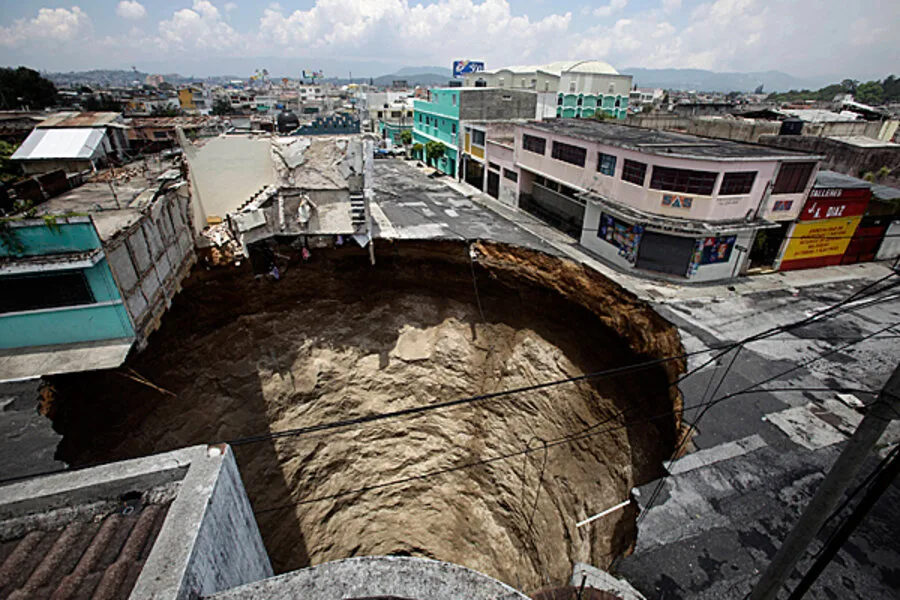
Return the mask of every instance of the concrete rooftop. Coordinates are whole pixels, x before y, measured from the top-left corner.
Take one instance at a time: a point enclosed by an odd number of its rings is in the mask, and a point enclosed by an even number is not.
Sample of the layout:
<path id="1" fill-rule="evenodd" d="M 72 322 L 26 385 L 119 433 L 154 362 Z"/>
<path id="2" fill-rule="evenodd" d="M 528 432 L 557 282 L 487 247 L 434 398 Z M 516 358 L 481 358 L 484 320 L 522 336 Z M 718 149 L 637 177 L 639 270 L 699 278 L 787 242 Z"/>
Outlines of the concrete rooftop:
<path id="1" fill-rule="evenodd" d="M 533 121 L 526 123 L 527 127 L 591 142 L 615 146 L 648 154 L 686 158 L 721 161 L 738 160 L 778 160 L 809 161 L 820 157 L 808 154 L 759 145 L 644 128 L 598 121 L 589 119 L 551 119 L 543 121 Z"/>

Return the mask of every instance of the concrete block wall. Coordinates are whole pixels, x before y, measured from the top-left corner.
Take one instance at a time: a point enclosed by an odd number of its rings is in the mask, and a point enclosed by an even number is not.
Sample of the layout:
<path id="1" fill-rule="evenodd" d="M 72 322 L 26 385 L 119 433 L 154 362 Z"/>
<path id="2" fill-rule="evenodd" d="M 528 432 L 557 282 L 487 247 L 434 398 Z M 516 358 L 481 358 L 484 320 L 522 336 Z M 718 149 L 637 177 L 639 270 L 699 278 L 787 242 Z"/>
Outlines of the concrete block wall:
<path id="1" fill-rule="evenodd" d="M 190 197 L 179 190 L 169 190 L 158 198 L 142 215 L 138 222 L 104 243 L 104 248 L 109 258 L 110 266 L 135 327 L 138 347 L 143 347 L 148 337 L 159 325 L 161 319 L 196 260 L 191 214 Z"/>
<path id="2" fill-rule="evenodd" d="M 480 88 L 468 89 L 462 88 L 460 92 L 459 119 L 466 120 L 533 119 L 537 117 L 537 96 L 536 92 L 498 88 Z"/>

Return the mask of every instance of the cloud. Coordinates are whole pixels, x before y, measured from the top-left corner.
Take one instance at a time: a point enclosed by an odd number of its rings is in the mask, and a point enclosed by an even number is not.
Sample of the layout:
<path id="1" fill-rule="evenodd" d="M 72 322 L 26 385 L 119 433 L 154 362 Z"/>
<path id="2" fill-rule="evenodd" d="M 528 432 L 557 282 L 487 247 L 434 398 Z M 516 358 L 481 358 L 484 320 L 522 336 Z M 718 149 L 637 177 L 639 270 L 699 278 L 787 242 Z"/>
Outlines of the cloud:
<path id="1" fill-rule="evenodd" d="M 37 42 L 46 42 L 56 44 L 72 40 L 90 31 L 91 23 L 88 15 L 76 5 L 70 9 L 60 8 L 55 9 L 47 8 L 41 8 L 35 18 L 17 20 L 10 26 L 0 28 L 0 44 L 11 47 Z"/>
<path id="2" fill-rule="evenodd" d="M 159 34 L 158 38 L 159 44 L 164 50 L 178 50 L 195 49 L 215 51 L 247 49 L 247 36 L 240 34 L 226 22 L 219 10 L 209 0 L 194 0 L 192 8 L 179 10 L 174 13 L 171 19 L 160 22 L 158 28 Z"/>
<path id="3" fill-rule="evenodd" d="M 104 68 L 144 62 L 172 64 L 196 61 L 227 73 L 232 58 L 295 57 L 338 64 L 350 61 L 398 65 L 447 64 L 461 58 L 484 60 L 489 68 L 515 64 L 597 58 L 623 69 L 632 66 L 712 69 L 730 71 L 784 70 L 796 75 L 865 78 L 882 77 L 896 69 L 895 58 L 900 52 L 900 40 L 890 26 L 900 21 L 900 1 L 857 0 L 856 11 L 849 19 L 840 0 L 699 0 L 699 5 L 678 0 L 660 0 L 650 3 L 604 0 L 602 7 L 577 5 L 575 20 L 570 12 L 554 12 L 537 17 L 511 5 L 511 0 L 312 0 L 306 0 L 304 10 L 289 10 L 278 4 L 256 3 L 258 19 L 238 27 L 229 17 L 236 7 L 235 1 L 174 0 L 182 5 L 151 25 L 142 0 L 117 0 L 119 17 L 144 15 L 129 32 L 119 27 L 95 36 L 95 26 L 82 8 L 39 8 L 31 18 L 0 22 L 0 46 L 5 64 L 25 64 L 50 70 Z M 816 28 L 809 28 L 799 16 L 816 15 Z M 242 4 L 241 12 L 252 10 Z"/>
<path id="4" fill-rule="evenodd" d="M 628 5 L 628 0 L 611 0 L 609 5 L 599 7 L 593 10 L 594 16 L 602 18 L 610 17 L 615 13 L 622 11 Z"/>
<path id="5" fill-rule="evenodd" d="M 117 6 L 116 13 L 119 17 L 130 20 L 138 20 L 144 18 L 147 14 L 145 7 L 141 3 L 136 0 L 122 0 Z"/>
<path id="6" fill-rule="evenodd" d="M 682 4 L 682 0 L 662 0 L 662 7 L 665 12 L 670 13 L 680 9 Z"/>
<path id="7" fill-rule="evenodd" d="M 449 62 L 450 57 L 473 58 L 489 56 L 496 64 L 529 60 L 536 56 L 544 57 L 565 35 L 571 22 L 571 13 L 555 14 L 534 21 L 526 15 L 514 15 L 508 0 L 441 0 L 429 5 L 411 5 L 405 0 L 318 0 L 312 9 L 285 14 L 280 8 L 270 7 L 265 9 L 259 25 L 260 42 L 276 44 L 293 51 L 303 49 L 324 56 L 328 54 L 366 58 L 379 55 L 404 60 Z"/>

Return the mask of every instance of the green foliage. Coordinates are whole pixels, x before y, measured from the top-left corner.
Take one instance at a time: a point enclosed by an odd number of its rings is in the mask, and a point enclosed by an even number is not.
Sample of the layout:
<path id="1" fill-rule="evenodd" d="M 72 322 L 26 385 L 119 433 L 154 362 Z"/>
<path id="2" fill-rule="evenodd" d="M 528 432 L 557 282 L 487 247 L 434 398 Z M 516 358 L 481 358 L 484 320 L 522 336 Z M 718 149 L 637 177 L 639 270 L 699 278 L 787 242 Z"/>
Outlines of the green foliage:
<path id="1" fill-rule="evenodd" d="M 415 158 L 421 159 L 423 154 L 424 148 L 423 144 L 419 143 L 415 143 L 412 147 L 412 153 Z"/>
<path id="2" fill-rule="evenodd" d="M 434 165 L 440 159 L 445 156 L 445 149 L 443 143 L 432 141 L 428 141 L 425 145 L 426 162 L 430 165 Z"/>
<path id="3" fill-rule="evenodd" d="M 86 99 L 83 106 L 84 110 L 94 112 L 121 112 L 122 108 L 120 103 L 107 94 L 100 93 L 99 97 L 91 96 Z"/>
<path id="4" fill-rule="evenodd" d="M 231 105 L 229 101 L 223 98 L 217 98 L 214 102 L 213 106 L 211 111 L 213 115 L 221 116 L 230 115 L 233 111 Z"/>
<path id="5" fill-rule="evenodd" d="M 45 224 L 52 232 L 57 233 L 61 233 L 61 228 L 58 223 L 56 215 L 49 214 L 42 217 Z"/>
<path id="6" fill-rule="evenodd" d="M 56 104 L 57 98 L 57 91 L 55 85 L 49 80 L 44 78 L 36 71 L 23 67 L 15 68 L 0 68 L 0 108 L 7 110 L 28 107 L 32 109 L 41 109 Z"/>
<path id="7" fill-rule="evenodd" d="M 594 113 L 593 118 L 597 120 L 602 121 L 612 120 L 615 118 L 610 115 L 604 110 L 598 108 L 598 110 Z"/>
<path id="8" fill-rule="evenodd" d="M 155 117 L 174 117 L 180 115 L 180 109 L 170 104 L 168 105 L 156 105 L 151 108 L 150 116 Z"/>
<path id="9" fill-rule="evenodd" d="M 18 146 L 8 142 L 0 140 L 0 181 L 6 182 L 10 182 L 20 178 L 19 167 L 10 160 L 11 155 L 14 153 Z"/>
<path id="10" fill-rule="evenodd" d="M 412 132 L 409 130 L 401 130 L 400 135 L 401 143 L 406 146 L 411 145 L 413 137 L 412 136 Z"/>
<path id="11" fill-rule="evenodd" d="M 884 99 L 884 89 L 881 83 L 873 81 L 861 84 L 858 86 L 855 97 L 861 103 L 872 105 L 879 105 L 883 103 Z"/>
<path id="12" fill-rule="evenodd" d="M 848 93 L 853 94 L 857 101 L 865 104 L 876 105 L 891 102 L 900 102 L 900 80 L 892 75 L 881 81 L 871 81 L 863 83 L 850 79 L 846 79 L 839 83 L 832 84 L 816 90 L 792 90 L 788 92 L 770 94 L 767 99 L 774 102 L 797 102 L 809 100 L 829 102 L 833 100 L 837 95 Z"/>

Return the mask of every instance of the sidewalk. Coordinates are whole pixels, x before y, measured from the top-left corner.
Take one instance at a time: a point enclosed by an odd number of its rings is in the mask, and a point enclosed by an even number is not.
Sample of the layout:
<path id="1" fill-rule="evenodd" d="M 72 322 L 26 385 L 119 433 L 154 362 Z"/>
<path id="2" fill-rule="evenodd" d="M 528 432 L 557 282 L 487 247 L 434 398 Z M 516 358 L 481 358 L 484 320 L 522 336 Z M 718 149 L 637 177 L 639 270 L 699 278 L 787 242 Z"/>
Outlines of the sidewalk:
<path id="1" fill-rule="evenodd" d="M 862 263 L 741 277 L 734 280 L 717 284 L 684 285 L 652 278 L 646 278 L 624 273 L 612 267 L 582 247 L 577 241 L 548 225 L 526 212 L 503 203 L 467 183 L 445 178 L 440 178 L 445 185 L 541 239 L 576 262 L 582 263 L 614 281 L 644 300 L 662 304 L 675 301 L 743 295 L 780 290 L 791 291 L 802 288 L 855 280 L 876 280 L 892 272 L 887 263 Z M 421 169 L 427 173 L 431 169 Z"/>

